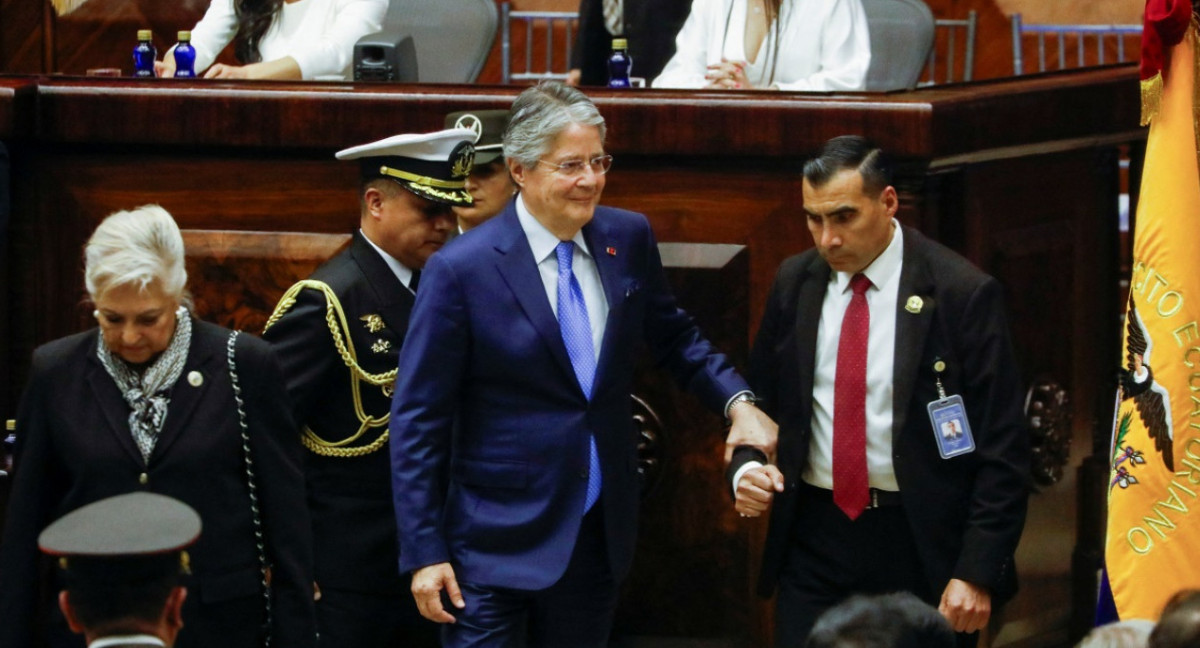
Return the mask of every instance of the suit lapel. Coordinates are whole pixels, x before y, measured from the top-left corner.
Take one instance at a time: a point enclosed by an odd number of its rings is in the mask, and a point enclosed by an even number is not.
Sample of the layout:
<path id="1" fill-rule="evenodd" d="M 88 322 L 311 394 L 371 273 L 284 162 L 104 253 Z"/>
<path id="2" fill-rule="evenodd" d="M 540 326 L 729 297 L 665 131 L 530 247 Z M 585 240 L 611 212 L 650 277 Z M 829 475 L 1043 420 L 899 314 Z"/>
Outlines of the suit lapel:
<path id="1" fill-rule="evenodd" d="M 108 425 L 108 430 L 115 440 L 138 465 L 144 465 L 143 459 L 133 439 L 128 420 L 130 410 L 116 384 L 95 355 L 94 347 L 90 349 L 86 370 L 88 383 L 95 401 L 103 412 Z"/>
<path id="2" fill-rule="evenodd" d="M 351 247 L 351 255 L 359 269 L 368 281 L 364 282 L 371 290 L 380 315 L 398 343 L 402 340 L 407 329 L 410 315 L 415 298 L 410 290 L 402 284 L 387 264 L 366 240 L 361 233 L 355 233 Z M 352 326 L 356 323 L 350 322 Z"/>
<path id="3" fill-rule="evenodd" d="M 612 232 L 603 219 L 595 218 L 583 228 L 583 235 L 597 268 L 608 304 L 608 312 L 593 385 L 599 385 L 606 375 L 611 364 L 610 356 L 614 351 L 615 341 L 618 337 L 625 304 L 625 284 L 624 261 L 618 257 L 616 241 Z M 611 247 L 613 254 L 607 252 Z M 600 216 L 598 207 L 596 216 Z"/>
<path id="4" fill-rule="evenodd" d="M 497 270 L 514 294 L 523 311 L 541 337 L 560 366 L 578 388 L 578 383 L 563 340 L 558 322 L 550 306 L 542 279 L 531 249 L 517 216 L 514 200 L 500 216 L 503 226 L 494 248 L 498 253 L 496 264 Z"/>
<path id="5" fill-rule="evenodd" d="M 185 429 L 197 406 L 202 400 L 221 371 L 228 371 L 224 356 L 214 353 L 214 347 L 207 338 L 205 329 L 200 322 L 193 320 L 193 335 L 187 361 L 179 379 L 171 391 L 171 397 L 165 422 L 162 430 L 151 454 L 149 463 L 153 464 L 163 455 Z M 192 379 L 193 372 L 199 373 L 201 380 L 199 385 L 194 385 Z"/>
<path id="6" fill-rule="evenodd" d="M 926 339 L 936 306 L 933 294 L 934 285 L 932 275 L 920 250 L 923 241 L 915 230 L 903 228 L 903 263 L 897 297 L 893 387 L 893 440 L 905 429 L 906 419 L 925 344 Z M 909 299 L 914 296 L 920 298 L 921 304 L 918 312 L 914 313 L 906 308 Z"/>
<path id="7" fill-rule="evenodd" d="M 797 298 L 796 337 L 797 357 L 800 384 L 797 394 L 811 394 L 814 385 L 817 338 L 825 294 L 828 288 L 831 270 L 827 263 L 819 256 L 815 256 L 812 262 L 807 269 L 807 273 L 799 287 Z M 811 397 L 807 409 L 811 415 Z"/>

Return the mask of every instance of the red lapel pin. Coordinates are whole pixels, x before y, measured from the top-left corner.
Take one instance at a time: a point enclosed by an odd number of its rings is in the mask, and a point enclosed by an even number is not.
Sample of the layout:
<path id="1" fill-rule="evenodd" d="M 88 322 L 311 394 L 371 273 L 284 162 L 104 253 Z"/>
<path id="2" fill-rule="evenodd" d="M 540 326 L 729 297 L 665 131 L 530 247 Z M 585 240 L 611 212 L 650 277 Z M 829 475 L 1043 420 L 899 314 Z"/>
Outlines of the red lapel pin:
<path id="1" fill-rule="evenodd" d="M 607 254 L 611 256 L 616 256 L 617 250 L 616 252 L 616 248 L 612 247 L 607 247 L 606 250 Z"/>

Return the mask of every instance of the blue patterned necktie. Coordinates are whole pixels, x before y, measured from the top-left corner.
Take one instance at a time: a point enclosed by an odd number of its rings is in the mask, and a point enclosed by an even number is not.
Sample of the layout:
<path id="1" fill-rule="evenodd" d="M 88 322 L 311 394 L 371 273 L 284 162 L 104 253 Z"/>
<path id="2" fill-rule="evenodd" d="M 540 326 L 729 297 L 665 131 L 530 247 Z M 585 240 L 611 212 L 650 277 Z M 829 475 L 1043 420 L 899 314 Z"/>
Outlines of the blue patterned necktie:
<path id="1" fill-rule="evenodd" d="M 572 269 L 574 242 L 564 241 L 558 244 L 555 251 L 558 265 L 557 296 L 558 317 L 562 337 L 575 373 L 585 397 L 591 399 L 596 364 L 592 333 L 586 306 L 579 283 Z M 601 474 L 594 436 L 589 436 L 589 472 L 584 512 L 588 512 L 597 500 L 601 490 Z"/>

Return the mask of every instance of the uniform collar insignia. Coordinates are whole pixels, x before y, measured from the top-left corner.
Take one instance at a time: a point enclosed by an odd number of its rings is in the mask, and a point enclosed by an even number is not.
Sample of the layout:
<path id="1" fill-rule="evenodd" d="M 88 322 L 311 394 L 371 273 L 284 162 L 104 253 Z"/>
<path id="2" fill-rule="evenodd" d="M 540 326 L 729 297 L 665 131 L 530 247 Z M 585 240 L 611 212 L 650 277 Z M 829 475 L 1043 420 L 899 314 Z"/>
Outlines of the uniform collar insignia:
<path id="1" fill-rule="evenodd" d="M 368 314 L 360 317 L 359 319 L 364 322 L 366 329 L 371 333 L 376 333 L 382 330 L 386 327 L 380 315 L 376 314 Z"/>

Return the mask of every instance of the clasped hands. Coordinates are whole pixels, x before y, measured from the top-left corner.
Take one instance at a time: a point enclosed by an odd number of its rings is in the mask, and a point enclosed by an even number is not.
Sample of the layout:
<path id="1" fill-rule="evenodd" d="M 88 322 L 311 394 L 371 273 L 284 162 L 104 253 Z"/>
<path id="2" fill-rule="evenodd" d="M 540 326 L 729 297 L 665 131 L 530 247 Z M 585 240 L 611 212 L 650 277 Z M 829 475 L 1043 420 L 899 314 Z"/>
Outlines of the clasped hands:
<path id="1" fill-rule="evenodd" d="M 729 465 L 736 447 L 749 446 L 759 449 L 767 458 L 775 456 L 778 433 L 778 425 L 755 405 L 744 402 L 735 404 L 729 412 L 731 428 L 726 441 L 725 464 Z M 744 517 L 757 517 L 768 511 L 775 493 L 784 491 L 784 477 L 775 465 L 768 464 L 745 471 L 735 487 L 735 510 Z"/>
<path id="2" fill-rule="evenodd" d="M 708 65 L 705 78 L 709 82 L 705 89 L 749 89 L 753 87 L 745 75 L 745 61 L 731 61 L 723 58 L 720 63 Z"/>

